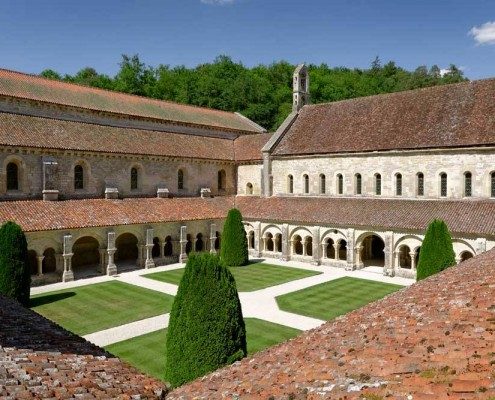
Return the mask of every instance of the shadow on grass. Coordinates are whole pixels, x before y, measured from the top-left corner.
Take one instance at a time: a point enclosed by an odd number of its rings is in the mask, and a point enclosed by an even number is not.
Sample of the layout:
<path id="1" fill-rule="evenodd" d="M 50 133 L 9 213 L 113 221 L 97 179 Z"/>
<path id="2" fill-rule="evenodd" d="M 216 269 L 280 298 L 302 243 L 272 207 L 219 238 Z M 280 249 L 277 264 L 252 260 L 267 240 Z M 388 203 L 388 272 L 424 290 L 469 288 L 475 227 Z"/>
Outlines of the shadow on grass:
<path id="1" fill-rule="evenodd" d="M 44 305 L 52 303 L 72 297 L 76 295 L 76 293 L 74 292 L 62 292 L 64 293 L 49 294 L 44 296 L 40 296 L 35 298 L 31 298 L 30 301 L 30 308 Z"/>

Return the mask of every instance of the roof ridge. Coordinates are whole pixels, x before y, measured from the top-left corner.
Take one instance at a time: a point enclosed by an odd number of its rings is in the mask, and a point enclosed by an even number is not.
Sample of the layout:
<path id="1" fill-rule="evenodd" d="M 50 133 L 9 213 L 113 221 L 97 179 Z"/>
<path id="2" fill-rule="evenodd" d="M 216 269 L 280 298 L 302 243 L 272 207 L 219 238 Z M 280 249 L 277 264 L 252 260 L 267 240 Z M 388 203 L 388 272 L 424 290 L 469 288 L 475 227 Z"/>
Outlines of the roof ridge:
<path id="1" fill-rule="evenodd" d="M 333 101 L 318 103 L 304 105 L 303 108 L 314 108 L 336 104 L 350 102 L 363 99 L 369 99 L 381 97 L 393 97 L 402 94 L 408 94 L 426 91 L 430 91 L 439 90 L 440 88 L 458 86 L 469 85 L 473 85 L 489 81 L 495 81 L 495 77 L 490 77 L 492 78 L 487 78 L 475 80 L 469 80 L 461 82 L 449 83 L 412 89 L 391 92 L 360 96 L 351 98 Z"/>
<path id="2" fill-rule="evenodd" d="M 82 84 L 83 83 L 69 82 L 49 78 L 32 73 L 28 73 L 0 67 L 0 72 L 4 71 L 10 73 L 33 78 L 42 81 L 58 84 L 62 86 L 74 86 L 98 92 L 117 94 L 123 96 L 127 96 L 152 102 L 189 107 L 201 110 L 205 110 L 232 115 L 241 120 L 246 120 L 250 121 L 250 125 L 253 126 L 253 122 L 246 117 L 238 114 L 238 111 L 227 111 L 205 106 L 201 106 L 192 104 L 176 102 L 170 100 L 166 100 L 130 93 L 123 92 L 115 90 L 95 87 Z M 64 103 L 55 103 L 59 105 Z M 79 107 L 83 109 L 87 107 Z M 18 95 L 13 97 L 19 97 Z"/>

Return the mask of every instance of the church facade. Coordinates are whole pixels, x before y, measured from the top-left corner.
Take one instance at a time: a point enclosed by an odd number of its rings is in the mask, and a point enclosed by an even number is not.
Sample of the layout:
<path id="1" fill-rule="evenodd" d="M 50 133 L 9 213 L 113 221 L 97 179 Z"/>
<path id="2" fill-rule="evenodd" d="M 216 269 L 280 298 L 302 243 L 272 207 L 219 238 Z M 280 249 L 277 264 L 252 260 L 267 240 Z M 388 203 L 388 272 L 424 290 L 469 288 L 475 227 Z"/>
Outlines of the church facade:
<path id="1" fill-rule="evenodd" d="M 66 281 L 93 273 L 114 274 L 125 268 L 145 267 L 186 260 L 190 251 L 218 251 L 223 222 L 229 208 L 238 207 L 243 213 L 251 256 L 274 257 L 353 269 L 373 266 L 387 275 L 414 276 L 425 228 L 433 218 L 443 218 L 451 230 L 458 262 L 495 247 L 495 80 L 478 81 L 310 106 L 309 73 L 303 64 L 294 73 L 293 111 L 273 135 L 240 114 L 189 106 L 59 82 L 0 69 L 0 221 L 14 220 L 27 232 L 33 278 L 39 283 L 61 279 Z"/>

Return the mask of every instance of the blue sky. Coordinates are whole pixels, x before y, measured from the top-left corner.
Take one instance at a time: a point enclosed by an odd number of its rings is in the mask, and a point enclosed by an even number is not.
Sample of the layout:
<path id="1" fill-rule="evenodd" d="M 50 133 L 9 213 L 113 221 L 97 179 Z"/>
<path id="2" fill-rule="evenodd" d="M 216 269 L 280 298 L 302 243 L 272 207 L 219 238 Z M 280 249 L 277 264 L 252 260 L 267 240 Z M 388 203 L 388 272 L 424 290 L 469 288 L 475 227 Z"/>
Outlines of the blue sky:
<path id="1" fill-rule="evenodd" d="M 473 79 L 495 76 L 495 0 L 237 0 L 27 0 L 0 0 L 0 67 L 36 73 L 46 68 L 72 74 L 86 66 L 93 66 L 100 72 L 113 75 L 117 70 L 121 54 L 139 54 L 141 60 L 150 65 L 164 64 L 193 66 L 213 60 L 218 54 L 225 54 L 249 66 L 281 60 L 293 62 L 326 63 L 332 66 L 367 67 L 377 54 L 383 61 L 394 60 L 405 68 L 436 64 L 443 68 L 453 63 L 464 68 L 466 76 Z"/>

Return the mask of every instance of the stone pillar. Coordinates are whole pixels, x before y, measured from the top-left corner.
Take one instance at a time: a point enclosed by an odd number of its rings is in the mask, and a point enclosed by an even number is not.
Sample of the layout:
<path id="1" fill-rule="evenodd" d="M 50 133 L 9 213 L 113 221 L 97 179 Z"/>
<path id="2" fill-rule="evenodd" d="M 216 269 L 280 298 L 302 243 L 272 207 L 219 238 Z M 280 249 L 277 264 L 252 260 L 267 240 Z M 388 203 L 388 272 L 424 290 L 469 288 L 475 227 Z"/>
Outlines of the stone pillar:
<path id="1" fill-rule="evenodd" d="M 181 226 L 180 231 L 180 248 L 179 263 L 183 263 L 187 262 L 188 257 L 186 252 L 187 236 L 187 227 L 185 226 Z"/>
<path id="2" fill-rule="evenodd" d="M 334 249 L 334 258 L 337 262 L 340 258 L 339 257 L 340 244 L 339 242 L 335 242 L 333 245 Z"/>
<path id="3" fill-rule="evenodd" d="M 254 222 L 253 225 L 255 233 L 255 251 L 256 257 L 261 257 L 261 223 L 259 222 Z"/>
<path id="4" fill-rule="evenodd" d="M 394 237 L 392 231 L 387 231 L 385 234 L 384 260 L 383 274 L 387 276 L 394 276 L 393 254 L 394 244 Z"/>
<path id="5" fill-rule="evenodd" d="M 117 267 L 114 261 L 114 256 L 117 249 L 116 250 L 115 241 L 115 232 L 108 232 L 107 239 L 107 248 L 108 260 L 106 270 L 106 274 L 110 276 L 116 275 L 118 271 L 117 272 Z"/>
<path id="6" fill-rule="evenodd" d="M 347 264 L 345 269 L 347 270 L 351 270 L 355 269 L 355 249 L 354 251 L 355 243 L 355 229 L 351 228 L 347 230 L 347 236 L 346 240 L 347 244 Z"/>
<path id="7" fill-rule="evenodd" d="M 320 228 L 318 227 L 314 227 L 312 231 L 313 238 L 312 243 L 312 260 L 311 264 L 314 265 L 320 265 Z"/>
<path id="8" fill-rule="evenodd" d="M 42 266 L 43 261 L 45 257 L 43 256 L 37 256 L 37 274 L 38 276 L 42 276 L 43 275 Z"/>
<path id="9" fill-rule="evenodd" d="M 395 251 L 394 253 L 393 251 L 394 260 L 394 264 L 395 268 L 400 268 L 400 253 L 399 251 Z"/>
<path id="10" fill-rule="evenodd" d="M 211 225 L 210 223 L 210 239 L 209 237 L 210 244 L 210 253 L 214 254 L 218 253 L 217 252 L 215 248 L 216 236 L 216 224 L 212 223 Z"/>
<path id="11" fill-rule="evenodd" d="M 411 259 L 411 268 L 412 270 L 416 270 L 416 262 L 415 257 L 416 253 L 413 251 L 412 250 L 409 254 L 409 255 Z"/>
<path id="12" fill-rule="evenodd" d="M 154 230 L 152 229 L 147 229 L 146 234 L 146 243 L 145 248 L 146 254 L 145 267 L 146 269 L 155 267 L 156 266 L 152 257 L 152 249 L 154 245 L 153 241 L 154 235 Z"/>
<path id="13" fill-rule="evenodd" d="M 74 275 L 71 266 L 71 260 L 73 255 L 72 250 L 72 235 L 64 235 L 63 242 L 63 254 L 64 268 L 62 277 L 62 281 L 65 282 L 74 281 Z"/>
<path id="14" fill-rule="evenodd" d="M 291 247 L 289 243 L 289 228 L 288 224 L 283 224 L 282 227 L 282 252 L 281 259 L 284 261 L 288 261 L 290 260 L 291 252 Z"/>
<path id="15" fill-rule="evenodd" d="M 363 267 L 363 265 L 361 257 L 362 252 L 364 248 L 364 246 L 360 245 L 355 248 L 355 264 L 357 269 L 359 269 Z"/>
<path id="16" fill-rule="evenodd" d="M 305 237 L 302 243 L 303 245 L 303 254 L 301 255 L 306 256 L 307 254 L 307 241 Z"/>
<path id="17" fill-rule="evenodd" d="M 99 272 L 103 273 L 102 274 L 106 272 L 105 269 L 106 254 L 106 250 L 102 248 L 100 248 L 99 251 L 100 259 Z"/>

